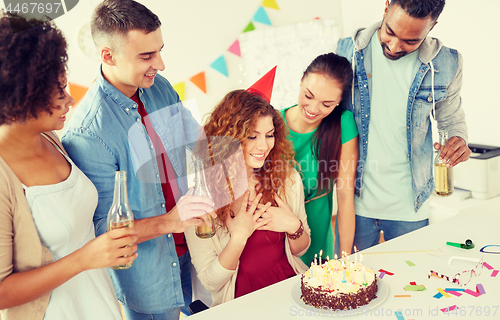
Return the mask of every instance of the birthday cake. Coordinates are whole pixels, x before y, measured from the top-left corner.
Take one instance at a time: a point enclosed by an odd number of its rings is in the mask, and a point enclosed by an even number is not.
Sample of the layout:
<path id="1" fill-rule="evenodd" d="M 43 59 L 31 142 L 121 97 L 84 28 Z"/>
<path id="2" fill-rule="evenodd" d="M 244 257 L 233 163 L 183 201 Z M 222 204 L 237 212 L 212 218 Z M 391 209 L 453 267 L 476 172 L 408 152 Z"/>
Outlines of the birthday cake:
<path id="1" fill-rule="evenodd" d="M 319 264 L 313 263 L 310 269 L 303 273 L 301 279 L 301 298 L 305 304 L 321 309 L 327 308 L 334 310 L 340 309 L 343 310 L 355 309 L 368 303 L 375 298 L 378 289 L 375 275 L 373 271 L 365 266 L 360 262 L 350 262 L 345 257 L 342 259 L 329 260 Z"/>

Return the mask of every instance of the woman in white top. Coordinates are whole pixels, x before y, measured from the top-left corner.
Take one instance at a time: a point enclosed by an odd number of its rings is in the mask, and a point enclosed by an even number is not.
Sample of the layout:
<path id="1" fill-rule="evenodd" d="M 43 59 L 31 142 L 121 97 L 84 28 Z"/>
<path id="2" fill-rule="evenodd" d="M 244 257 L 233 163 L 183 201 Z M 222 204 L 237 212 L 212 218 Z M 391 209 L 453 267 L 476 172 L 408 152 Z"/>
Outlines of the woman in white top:
<path id="1" fill-rule="evenodd" d="M 75 100 L 66 92 L 66 42 L 60 31 L 52 24 L 33 20 L 27 21 L 19 16 L 0 14 L 0 292 L 0 314 L 2 319 L 89 319 L 122 319 L 115 293 L 106 267 L 127 264 L 135 259 L 137 237 L 134 229 L 113 230 L 95 239 L 92 217 L 97 204 L 97 191 L 91 182 L 73 163 L 66 155 L 57 137 L 49 131 L 63 129 L 66 114 Z"/>
<path id="2" fill-rule="evenodd" d="M 300 258 L 310 245 L 309 229 L 304 206 L 304 197 L 302 184 L 299 173 L 293 168 L 293 151 L 286 138 L 285 123 L 279 112 L 259 95 L 242 90 L 236 90 L 227 94 L 214 110 L 204 126 L 206 135 L 210 140 L 209 148 L 201 140 L 194 154 L 204 160 L 205 164 L 210 164 L 205 169 L 208 186 L 217 208 L 216 235 L 209 239 L 200 239 L 195 234 L 194 227 L 185 232 L 192 260 L 200 280 L 206 289 L 212 293 L 212 305 L 217 305 L 304 272 L 307 268 Z"/>

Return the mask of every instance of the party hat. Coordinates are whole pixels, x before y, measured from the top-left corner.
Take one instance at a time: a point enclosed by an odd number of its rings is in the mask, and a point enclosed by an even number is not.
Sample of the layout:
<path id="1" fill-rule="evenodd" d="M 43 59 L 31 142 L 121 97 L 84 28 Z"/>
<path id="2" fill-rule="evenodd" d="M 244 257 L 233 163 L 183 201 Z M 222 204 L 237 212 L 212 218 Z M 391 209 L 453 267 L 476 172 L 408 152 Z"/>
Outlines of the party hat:
<path id="1" fill-rule="evenodd" d="M 270 103 L 272 92 L 277 66 L 275 66 L 256 82 L 251 86 L 247 89 L 247 91 L 252 93 L 253 92 L 259 93 L 266 101 Z"/>

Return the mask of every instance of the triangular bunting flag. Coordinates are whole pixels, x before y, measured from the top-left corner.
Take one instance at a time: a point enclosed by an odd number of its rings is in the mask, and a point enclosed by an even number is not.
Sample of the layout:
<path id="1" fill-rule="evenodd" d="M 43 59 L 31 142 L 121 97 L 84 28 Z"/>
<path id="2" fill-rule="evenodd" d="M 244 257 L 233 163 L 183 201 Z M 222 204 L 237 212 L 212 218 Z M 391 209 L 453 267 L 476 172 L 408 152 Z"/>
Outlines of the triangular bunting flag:
<path id="1" fill-rule="evenodd" d="M 89 88 L 69 82 L 68 82 L 70 94 L 74 99 L 75 101 L 74 105 L 77 105 L 79 102 L 83 97 L 85 95 Z"/>
<path id="2" fill-rule="evenodd" d="M 227 77 L 228 77 L 228 73 L 226 64 L 225 59 L 223 55 L 222 55 L 214 61 L 210 66 L 214 69 L 218 71 Z"/>
<path id="3" fill-rule="evenodd" d="M 268 8 L 277 9 L 275 10 L 280 10 L 275 0 L 263 0 L 262 5 L 263 6 Z"/>
<path id="4" fill-rule="evenodd" d="M 272 92 L 275 76 L 277 66 L 273 68 L 262 77 L 260 79 L 247 89 L 248 92 L 255 92 L 260 94 L 266 101 L 270 103 Z"/>
<path id="5" fill-rule="evenodd" d="M 228 49 L 228 51 L 240 57 L 241 57 L 241 54 L 239 41 L 237 38 L 237 40 L 233 42 L 233 43 Z"/>
<path id="6" fill-rule="evenodd" d="M 183 101 L 185 100 L 185 83 L 183 82 L 181 82 L 174 85 L 173 86 L 174 90 L 176 91 L 179 96 L 180 100 Z"/>
<path id="7" fill-rule="evenodd" d="M 263 7 L 259 7 L 252 20 L 258 22 L 269 25 L 272 25 L 270 20 L 269 19 L 269 18 Z"/>
<path id="8" fill-rule="evenodd" d="M 196 85 L 198 87 L 205 93 L 206 93 L 206 87 L 205 76 L 205 72 L 203 71 L 190 78 L 190 81 Z"/>
<path id="9" fill-rule="evenodd" d="M 250 22 L 244 30 L 243 33 L 250 31 L 251 31 L 255 30 L 255 28 L 252 22 Z"/>

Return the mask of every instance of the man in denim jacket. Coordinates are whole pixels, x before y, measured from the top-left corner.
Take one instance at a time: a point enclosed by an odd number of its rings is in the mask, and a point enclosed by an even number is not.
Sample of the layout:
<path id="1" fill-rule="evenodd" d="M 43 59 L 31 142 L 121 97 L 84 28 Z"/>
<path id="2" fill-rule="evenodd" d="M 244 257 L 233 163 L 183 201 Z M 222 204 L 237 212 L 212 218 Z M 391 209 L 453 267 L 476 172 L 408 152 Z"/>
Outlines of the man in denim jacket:
<path id="1" fill-rule="evenodd" d="M 359 158 L 356 185 L 356 227 L 354 245 L 361 250 L 377 244 L 382 229 L 385 241 L 427 225 L 430 214 L 429 196 L 434 191 L 432 139 L 430 116 L 434 116 L 440 130 L 447 130 L 450 138 L 441 155 L 450 167 L 467 160 L 471 153 L 467 145 L 467 131 L 464 113 L 461 107 L 462 57 L 456 50 L 444 47 L 438 39 L 428 37 L 444 7 L 444 0 L 387 0 L 382 21 L 368 28 L 357 30 L 353 37 L 339 40 L 335 51 L 350 60 L 353 66 L 354 78 L 352 97 L 344 102 L 346 108 L 353 112 L 359 132 Z M 435 149 L 440 147 L 436 142 Z"/>
<path id="2" fill-rule="evenodd" d="M 164 46 L 158 17 L 141 4 L 131 0 L 105 0 L 94 11 L 91 24 L 92 36 L 102 59 L 101 69 L 95 82 L 79 105 L 65 131 L 62 141 L 69 155 L 95 185 L 99 194 L 98 206 L 93 217 L 97 236 L 107 231 L 106 219 L 113 200 L 115 170 L 126 170 L 129 201 L 135 220 L 135 228 L 138 234 L 138 257 L 131 268 L 124 270 L 110 270 L 118 298 L 122 305 L 127 320 L 146 319 L 179 319 L 180 307 L 190 303 L 189 292 L 191 285 L 189 252 L 178 256 L 174 241 L 175 233 L 180 234 L 189 227 L 202 225 L 203 221 L 192 217 L 200 216 L 203 220 L 207 220 L 206 212 L 213 212 L 213 201 L 205 197 L 183 196 L 187 190 L 185 146 L 196 142 L 200 134 L 200 128 L 188 110 L 182 105 L 177 94 L 167 80 L 156 73 L 166 68 L 159 53 Z M 181 221 L 181 216 L 191 219 Z"/>

